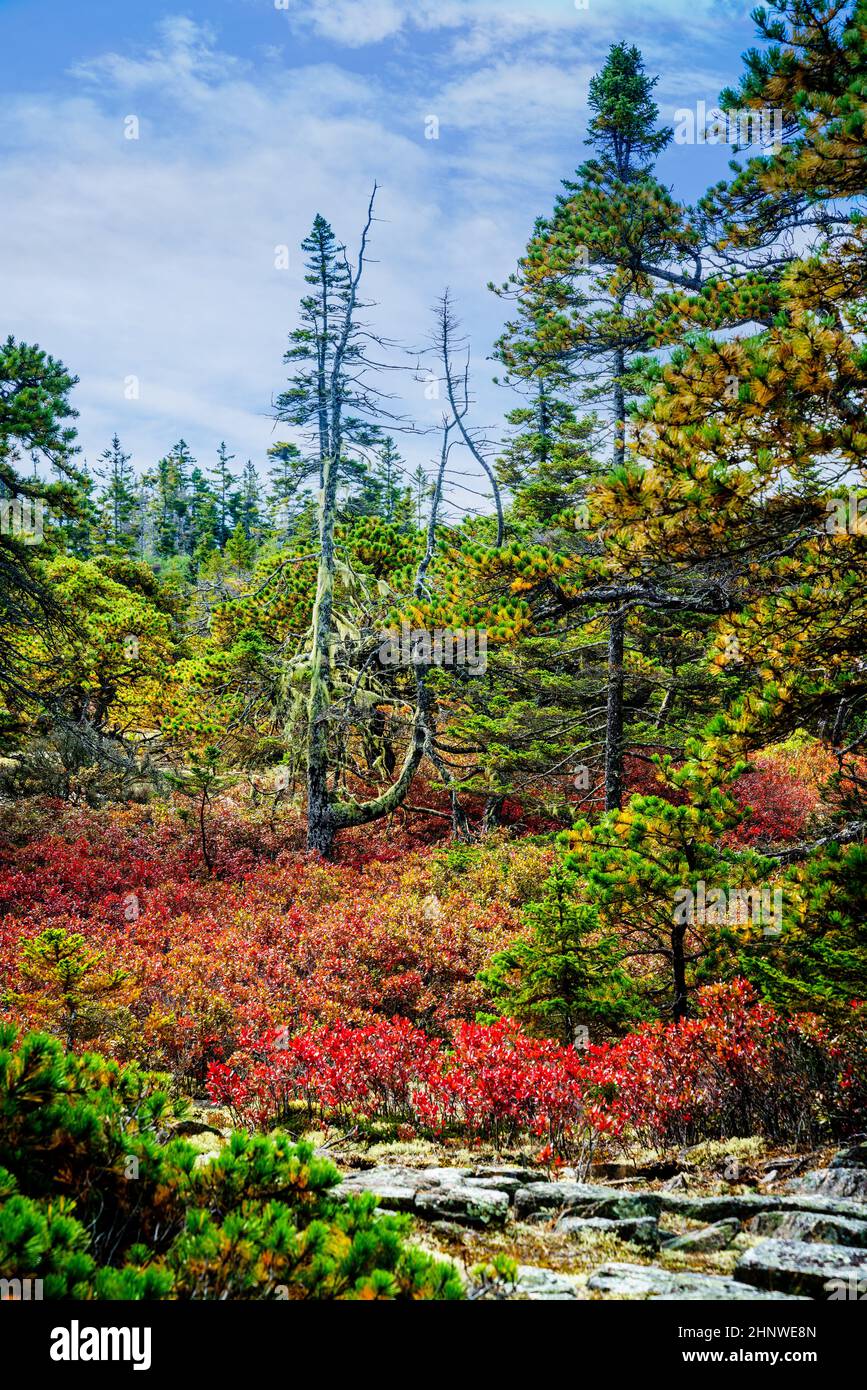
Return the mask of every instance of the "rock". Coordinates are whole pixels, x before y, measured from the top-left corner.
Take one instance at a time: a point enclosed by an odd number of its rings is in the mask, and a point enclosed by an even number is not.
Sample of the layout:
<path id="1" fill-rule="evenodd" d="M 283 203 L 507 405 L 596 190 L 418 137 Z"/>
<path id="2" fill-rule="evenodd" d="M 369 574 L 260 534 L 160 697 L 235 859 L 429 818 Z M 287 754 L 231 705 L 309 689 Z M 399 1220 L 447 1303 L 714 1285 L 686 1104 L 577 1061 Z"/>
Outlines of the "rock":
<path id="1" fill-rule="evenodd" d="M 431 1222 L 431 1229 L 439 1235 L 445 1238 L 460 1241 L 466 1240 L 466 1230 L 460 1223 L 453 1221 L 442 1220 Z"/>
<path id="2" fill-rule="evenodd" d="M 671 1191 L 675 1192 L 688 1190 L 689 1184 L 689 1178 L 685 1172 L 679 1172 L 662 1184 L 664 1191 Z"/>
<path id="3" fill-rule="evenodd" d="M 555 1228 L 557 1232 L 580 1236 L 607 1235 L 653 1250 L 659 1249 L 659 1232 L 657 1220 L 652 1217 L 640 1217 L 629 1220 L 621 1220 L 593 1217 L 563 1216 L 557 1222 Z"/>
<path id="4" fill-rule="evenodd" d="M 713 1221 L 734 1217 L 744 1220 L 761 1212 L 788 1211 L 807 1211 L 867 1220 L 867 1208 L 864 1203 L 818 1194 L 793 1194 L 785 1193 L 763 1194 L 752 1193 L 715 1196 L 692 1196 L 688 1194 L 660 1192 L 659 1196 L 663 1211 L 669 1211 L 692 1219 Z"/>
<path id="5" fill-rule="evenodd" d="M 458 1221 L 470 1225 L 483 1226 L 505 1222 L 511 1199 L 508 1192 L 488 1186 L 487 1182 L 472 1181 L 470 1171 L 464 1169 L 430 1168 L 421 1170 L 387 1166 L 354 1173 L 344 1178 L 340 1192 L 346 1195 L 363 1192 L 374 1192 L 380 1206 L 387 1209 L 414 1213 L 420 1217 L 433 1221 Z"/>
<path id="6" fill-rule="evenodd" d="M 867 1220 L 859 1221 L 851 1218 L 806 1212 L 767 1212 L 754 1217 L 750 1223 L 750 1229 L 757 1234 L 764 1236 L 774 1235 L 781 1239 L 791 1239 L 812 1242 L 867 1248 Z"/>
<path id="7" fill-rule="evenodd" d="M 764 1160 L 760 1166 L 766 1171 L 771 1169 L 775 1172 L 788 1169 L 795 1168 L 804 1164 L 805 1160 L 804 1156 L 794 1155 L 795 1156 L 779 1157 Z"/>
<path id="8" fill-rule="evenodd" d="M 193 1169 L 202 1169 L 208 1166 L 219 1157 L 219 1153 L 216 1149 L 211 1151 L 201 1152 L 196 1155 L 193 1161 Z"/>
<path id="9" fill-rule="evenodd" d="M 505 1191 L 485 1189 L 478 1184 L 466 1183 L 462 1185 L 444 1185 L 431 1189 L 421 1189 L 416 1194 L 413 1210 L 420 1216 L 428 1219 L 460 1221 L 475 1226 L 485 1226 L 505 1223 L 509 1208 L 509 1196 Z"/>
<path id="10" fill-rule="evenodd" d="M 593 1184 L 574 1182 L 537 1182 L 518 1188 L 514 1197 L 516 1215 L 521 1219 L 540 1212 L 561 1209 L 575 1215 L 596 1216 L 620 1220 L 628 1220 L 648 1216 L 657 1217 L 661 1207 L 660 1194 L 645 1192 L 640 1193 L 626 1192 Z"/>
<path id="11" fill-rule="evenodd" d="M 572 1300 L 579 1297 L 580 1281 L 573 1276 L 559 1273 L 543 1267 L 520 1265 L 517 1270 L 515 1289 L 515 1296 L 540 1301 L 557 1301 Z"/>
<path id="12" fill-rule="evenodd" d="M 831 1161 L 829 1165 L 831 1169 L 846 1168 L 867 1168 L 867 1144 L 860 1144 L 838 1152 Z"/>
<path id="13" fill-rule="evenodd" d="M 443 1185 L 451 1185 L 464 1182 L 472 1177 L 472 1170 L 431 1166 L 420 1170 L 405 1170 L 410 1172 L 414 1172 L 424 1185 L 430 1184 Z"/>
<path id="14" fill-rule="evenodd" d="M 784 1294 L 754 1290 L 747 1292 L 744 1284 L 721 1276 L 700 1274 L 688 1271 L 667 1271 L 657 1267 L 615 1263 L 610 1263 L 603 1266 L 589 1277 L 587 1285 L 589 1289 L 619 1298 L 639 1298 L 653 1300 L 709 1300 L 738 1301 L 758 1299 L 779 1299 L 789 1297 Z"/>
<path id="15" fill-rule="evenodd" d="M 788 1189 L 793 1192 L 813 1193 L 842 1198 L 853 1198 L 867 1201 L 867 1167 L 839 1166 L 811 1171 L 800 1178 L 792 1179 Z"/>
<path id="16" fill-rule="evenodd" d="M 393 1211 L 411 1211 L 414 1207 L 416 1193 L 423 1181 L 419 1171 L 398 1167 L 381 1167 L 345 1176 L 339 1191 L 341 1195 L 353 1195 L 363 1192 L 375 1193 L 380 1206 Z"/>
<path id="17" fill-rule="evenodd" d="M 775 1210 L 761 1211 L 747 1222 L 750 1231 L 755 1234 L 764 1237 L 773 1235 L 788 1216 L 798 1214 Z"/>
<path id="18" fill-rule="evenodd" d="M 221 1130 L 213 1125 L 193 1119 L 182 1119 L 171 1126 L 171 1137 L 190 1137 L 208 1134 L 223 1138 Z"/>
<path id="19" fill-rule="evenodd" d="M 636 1181 L 661 1176 L 654 1166 L 638 1166 L 630 1161 L 622 1160 L 592 1163 L 590 1171 L 593 1178 L 628 1181 Z"/>
<path id="20" fill-rule="evenodd" d="M 867 1293 L 867 1251 L 837 1245 L 812 1243 L 805 1241 L 781 1239 L 776 1236 L 762 1241 L 744 1253 L 735 1269 L 735 1279 L 760 1288 L 808 1296 L 820 1299 L 830 1297 L 836 1287 L 856 1287 L 860 1284 L 862 1293 Z"/>
<path id="21" fill-rule="evenodd" d="M 466 1178 L 467 1185 L 483 1190 L 494 1190 L 507 1192 L 511 1198 L 522 1184 L 518 1178 L 503 1176 L 477 1176 L 473 1175 Z"/>
<path id="22" fill-rule="evenodd" d="M 700 1230 L 684 1233 L 664 1242 L 666 1250 L 701 1253 L 718 1251 L 727 1248 L 740 1232 L 741 1222 L 735 1218 L 728 1218 Z"/>
<path id="23" fill-rule="evenodd" d="M 533 1183 L 539 1179 L 539 1170 L 526 1167 L 503 1165 L 479 1165 L 471 1170 L 470 1177 L 474 1180 L 480 1178 L 502 1178 L 522 1184 Z"/>

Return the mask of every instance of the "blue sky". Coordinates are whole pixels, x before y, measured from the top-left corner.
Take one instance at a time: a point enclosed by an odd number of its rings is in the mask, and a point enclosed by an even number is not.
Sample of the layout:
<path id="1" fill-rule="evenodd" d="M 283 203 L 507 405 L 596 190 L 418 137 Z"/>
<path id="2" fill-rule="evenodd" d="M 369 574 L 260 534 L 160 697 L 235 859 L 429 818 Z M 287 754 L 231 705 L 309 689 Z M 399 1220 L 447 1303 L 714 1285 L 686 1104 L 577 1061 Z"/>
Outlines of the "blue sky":
<path id="1" fill-rule="evenodd" d="M 489 355 L 504 309 L 484 286 L 510 273 L 537 216 L 549 210 L 560 183 L 582 158 L 588 81 L 616 39 L 635 41 L 660 79 L 657 94 L 663 120 L 701 100 L 713 107 L 721 87 L 738 78 L 741 53 L 755 41 L 747 5 L 733 0 L 589 0 L 582 10 L 571 0 L 200 0 L 185 5 L 154 0 L 0 0 L 0 75 L 5 95 L 0 141 L 0 262 L 4 268 L 1 331 L 43 345 L 82 379 L 75 393 L 83 453 L 92 463 L 116 429 L 139 467 L 148 466 L 182 435 L 207 465 L 222 437 L 238 458 L 261 462 L 275 435 L 269 404 L 286 377 L 281 360 L 304 281 L 298 245 L 319 210 L 352 247 L 374 177 L 381 184 L 367 293 L 377 304 L 368 317 L 382 333 L 413 346 L 425 344 L 433 299 L 449 284 L 472 346 L 477 422 L 496 428 L 512 400 L 493 384 Z M 666 152 L 659 173 L 681 198 L 694 198 L 725 172 L 726 150 L 680 145 Z M 441 408 L 409 379 L 401 386 L 403 409 L 421 425 L 433 425 Z M 434 440 L 416 436 L 401 445 L 411 465 L 434 457 Z M 290 246 L 289 269 L 275 269 L 275 246 Z M 439 139 L 425 139 L 425 120 L 439 120 Z M 138 120 L 138 140 L 123 136 L 130 115 Z M 139 399 L 127 399 L 130 377 L 139 379 Z"/>

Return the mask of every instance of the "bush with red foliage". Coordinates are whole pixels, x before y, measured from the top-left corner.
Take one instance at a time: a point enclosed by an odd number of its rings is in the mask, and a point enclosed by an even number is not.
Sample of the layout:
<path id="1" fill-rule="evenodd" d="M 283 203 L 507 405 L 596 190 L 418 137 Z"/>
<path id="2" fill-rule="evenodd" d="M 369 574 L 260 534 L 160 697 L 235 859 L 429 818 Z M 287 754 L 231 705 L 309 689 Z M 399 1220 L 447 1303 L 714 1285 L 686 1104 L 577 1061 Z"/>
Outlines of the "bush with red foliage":
<path id="1" fill-rule="evenodd" d="M 265 827 L 257 849 L 250 825 L 226 808 L 220 820 L 216 877 L 206 874 L 192 832 L 173 817 L 154 818 L 140 809 L 110 815 L 58 807 L 53 834 L 0 843 L 0 947 L 6 967 L 6 988 L 17 996 L 16 1015 L 28 1027 L 26 987 L 18 968 L 23 943 L 51 926 L 82 934 L 89 948 L 103 953 L 105 968 L 126 971 L 134 998 L 104 1032 L 85 1039 L 90 1046 L 172 1072 L 180 1085 L 202 1084 L 208 1063 L 238 1049 L 243 1029 L 286 1027 L 294 1034 L 305 1024 L 366 1023 L 395 1014 L 444 1037 L 456 1020 L 470 1019 L 488 1002 L 476 976 L 487 961 L 519 928 L 518 912 L 506 902 L 479 899 L 457 880 L 429 912 L 431 858 L 393 839 L 400 857 L 330 864 L 301 851 L 284 849 Z"/>
<path id="2" fill-rule="evenodd" d="M 699 1016 L 680 1025 L 649 1024 L 625 1039 L 582 1051 L 526 1036 L 510 1021 L 481 1026 L 472 1020 L 489 1005 L 478 973 L 521 929 L 520 900 L 541 872 L 540 849 L 520 848 L 510 862 L 514 892 L 505 892 L 495 849 L 466 872 L 442 871 L 430 855 L 401 847 L 398 860 L 384 859 L 369 845 L 369 857 L 332 865 L 281 844 L 279 835 L 227 812 L 220 819 L 216 878 L 205 873 L 192 831 L 168 813 L 138 809 L 106 815 L 57 807 L 51 835 L 16 834 L 14 815 L 0 850 L 0 949 L 4 963 L 4 1006 L 29 1027 L 28 1001 L 44 1027 L 52 1005 L 43 988 L 37 1001 L 20 966 L 23 944 L 51 926 L 82 935 L 88 948 L 102 953 L 101 968 L 125 972 L 122 1007 L 107 1001 L 82 1044 L 173 1073 L 178 1086 L 193 1090 L 208 1078 L 211 1091 L 253 1127 L 278 1123 L 296 1105 L 330 1124 L 365 1119 L 503 1145 L 531 1139 L 561 1156 L 585 1158 L 592 1138 L 665 1147 L 755 1131 L 786 1142 L 813 1136 L 824 1123 L 844 1130 L 863 1124 L 867 1077 L 864 1062 L 864 1008 L 855 1009 L 844 1036 L 829 1038 L 814 1019 L 786 1020 L 756 998 L 742 981 L 699 991 Z"/>
<path id="3" fill-rule="evenodd" d="M 746 980 L 701 989 L 699 1017 L 676 1024 L 650 1023 L 616 1043 L 592 1047 L 583 1053 L 550 1041 L 527 1038 L 507 1019 L 491 1025 L 460 1024 L 448 1046 L 399 1019 L 369 1027 L 310 1030 L 290 1039 L 265 1034 L 227 1062 L 211 1066 L 208 1086 L 212 1099 L 230 1105 L 237 1121 L 254 1126 L 275 1123 L 299 1099 L 328 1123 L 359 1118 L 400 1121 L 433 1134 L 458 1133 L 464 1140 L 487 1139 L 500 1147 L 530 1136 L 561 1157 L 586 1159 L 599 1138 L 666 1149 L 710 1139 L 759 1134 L 779 1142 L 812 1142 L 836 1117 L 851 1126 L 862 1120 L 867 1097 L 867 1075 L 851 1066 L 852 1039 L 830 1038 L 814 1017 L 787 1020 L 758 1000 Z"/>
<path id="4" fill-rule="evenodd" d="M 774 756 L 760 756 L 755 759 L 751 769 L 738 778 L 733 787 L 735 799 L 746 812 L 745 818 L 732 835 L 732 842 L 758 848 L 793 841 L 802 835 L 810 818 L 819 808 L 821 799 L 818 790 L 786 770 Z"/>

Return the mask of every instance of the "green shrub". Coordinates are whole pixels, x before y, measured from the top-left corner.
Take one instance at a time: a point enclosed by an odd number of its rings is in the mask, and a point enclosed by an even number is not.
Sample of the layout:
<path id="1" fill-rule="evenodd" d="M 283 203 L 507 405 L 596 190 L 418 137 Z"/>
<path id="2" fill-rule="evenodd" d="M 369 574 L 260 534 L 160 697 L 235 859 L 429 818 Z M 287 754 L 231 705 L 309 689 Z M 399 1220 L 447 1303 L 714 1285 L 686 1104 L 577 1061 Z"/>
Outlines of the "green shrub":
<path id="1" fill-rule="evenodd" d="M 595 908 L 580 900 L 578 876 L 556 861 L 545 882 L 543 898 L 524 907 L 523 918 L 528 933 L 494 956 L 480 976 L 498 1012 L 515 1018 L 530 1035 L 553 1037 L 564 1043 L 572 1042 L 579 1027 L 605 1035 L 628 1026 L 642 1017 L 642 1005 L 633 981 L 622 964 L 622 954 L 614 934 L 605 935 Z"/>
<path id="2" fill-rule="evenodd" d="M 214 1161 L 196 1167 L 196 1151 L 184 1140 L 170 1137 L 171 1125 L 183 1108 L 171 1105 L 158 1077 L 90 1054 L 67 1054 L 55 1039 L 0 1027 L 0 1273 L 6 1278 L 42 1279 L 44 1298 L 149 1299 L 454 1299 L 463 1296 L 456 1270 L 406 1243 L 407 1217 L 375 1215 L 374 1197 L 339 1198 L 337 1170 L 305 1144 L 294 1145 L 288 1137 L 235 1134 Z"/>

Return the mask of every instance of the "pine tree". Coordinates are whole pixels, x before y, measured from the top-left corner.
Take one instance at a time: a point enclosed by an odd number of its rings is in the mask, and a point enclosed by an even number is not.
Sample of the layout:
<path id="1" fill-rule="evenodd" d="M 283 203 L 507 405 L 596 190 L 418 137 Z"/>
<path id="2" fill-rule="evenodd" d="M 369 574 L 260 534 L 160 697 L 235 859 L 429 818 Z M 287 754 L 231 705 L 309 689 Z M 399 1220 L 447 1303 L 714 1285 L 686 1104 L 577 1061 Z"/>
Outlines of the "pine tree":
<path id="1" fill-rule="evenodd" d="M 189 480 L 189 551 L 195 557 L 197 564 L 201 564 L 214 550 L 219 549 L 221 501 L 202 469 L 196 466 L 191 469 Z"/>
<path id="2" fill-rule="evenodd" d="M 153 498 L 155 545 L 157 555 L 163 558 L 191 553 L 192 522 L 190 504 L 190 473 L 195 462 L 185 441 L 181 439 L 165 457 L 158 461 L 154 474 L 154 493 Z"/>
<path id="3" fill-rule="evenodd" d="M 497 344 L 497 355 L 507 368 L 508 379 L 523 382 L 533 398 L 538 422 L 523 469 L 551 471 L 551 421 L 569 422 L 565 400 L 584 408 L 605 408 L 613 424 L 613 464 L 622 471 L 627 460 L 627 401 L 644 387 L 642 354 L 654 343 L 648 319 L 661 286 L 673 283 L 693 287 L 701 283 L 699 232 L 688 214 L 653 178 L 653 163 L 673 137 L 670 128 L 657 128 L 658 110 L 652 94 L 657 79 L 647 76 L 639 49 L 621 42 L 612 46 L 603 70 L 591 80 L 589 101 L 593 113 L 586 139 L 594 154 L 565 185 L 550 219 L 539 219 L 518 273 L 499 292 L 516 298 L 519 313 Z M 604 744 L 606 805 L 619 807 L 623 792 L 627 687 L 625 666 L 629 657 L 625 609 L 614 601 L 609 607 L 607 710 Z M 578 497 L 600 472 L 597 460 L 578 450 L 571 454 Z M 569 450 L 559 477 L 569 472 Z"/>
<path id="4" fill-rule="evenodd" d="M 42 532 L 43 545 L 52 546 L 49 508 L 66 518 L 76 516 L 76 492 L 82 476 L 75 466 L 75 430 L 70 422 L 78 415 L 68 398 L 78 380 L 64 366 L 39 348 L 8 337 L 0 347 L 0 691 L 12 691 L 16 697 L 29 696 L 19 679 L 21 673 L 20 630 L 32 627 L 42 631 L 63 618 L 39 573 L 33 540 Z M 54 469 L 58 482 L 46 482 L 35 471 L 36 459 Z M 18 470 L 25 459 L 33 462 L 34 472 L 28 477 Z"/>
<path id="5" fill-rule="evenodd" d="M 262 490 L 256 468 L 251 459 L 247 459 L 242 472 L 241 483 L 234 511 L 237 522 L 241 525 L 246 538 L 257 543 L 261 538 L 263 525 L 262 508 Z"/>
<path id="6" fill-rule="evenodd" d="M 354 269 L 325 219 L 318 215 L 303 248 L 307 256 L 306 280 L 316 291 L 301 300 L 301 326 L 292 333 L 285 359 L 294 369 L 288 389 L 277 399 L 278 418 L 310 431 L 317 450 L 316 469 L 319 486 L 317 583 L 312 615 L 311 650 L 304 655 L 308 691 L 306 715 L 307 847 L 329 855 L 338 829 L 371 822 L 395 809 L 406 795 L 426 750 L 429 696 L 420 677 L 411 733 L 402 767 L 386 791 L 363 802 L 343 798 L 330 779 L 330 742 L 329 715 L 336 677 L 333 657 L 336 631 L 335 580 L 337 572 L 336 531 L 339 492 L 348 462 L 359 459 L 377 442 L 381 400 L 368 375 L 379 365 L 368 356 L 376 337 L 361 323 L 359 291 L 373 216 L 374 187 Z"/>
<path id="7" fill-rule="evenodd" d="M 391 436 L 385 436 L 375 458 L 374 469 L 381 488 L 380 501 L 380 513 L 385 521 L 390 523 L 395 520 L 401 497 L 405 489 L 401 487 L 400 479 L 404 471 L 404 462 Z"/>
<path id="8" fill-rule="evenodd" d="M 98 462 L 103 466 L 93 470 L 104 485 L 98 501 L 103 515 L 103 529 L 106 543 L 109 549 L 127 554 L 135 548 L 135 535 L 138 503 L 135 474 L 131 464 L 131 455 L 123 451 L 119 438 L 115 433 L 110 446 L 100 455 Z"/>
<path id="9" fill-rule="evenodd" d="M 221 550 L 224 546 L 233 528 L 232 524 L 235 504 L 235 494 L 236 480 L 230 468 L 235 455 L 228 453 L 226 444 L 223 440 L 219 446 L 217 454 L 217 463 L 209 472 L 214 481 L 214 492 L 216 500 L 216 544 Z"/>
<path id="10" fill-rule="evenodd" d="M 268 448 L 268 457 L 273 463 L 268 473 L 269 485 L 267 500 L 272 526 L 279 539 L 285 543 L 291 539 L 295 520 L 311 499 L 310 491 L 304 488 L 304 482 L 311 472 L 310 462 L 304 459 L 298 446 L 293 443 L 278 443 Z"/>
<path id="11" fill-rule="evenodd" d="M 529 933 L 495 956 L 481 976 L 498 1011 L 516 1018 L 528 1032 L 557 1038 L 560 1042 L 590 1041 L 592 1032 L 606 1036 L 642 1016 L 642 1008 L 635 985 L 622 965 L 622 952 L 614 933 L 604 934 L 595 908 L 579 900 L 580 884 L 577 875 L 557 860 L 549 876 L 542 899 L 524 909 L 524 921 Z"/>

